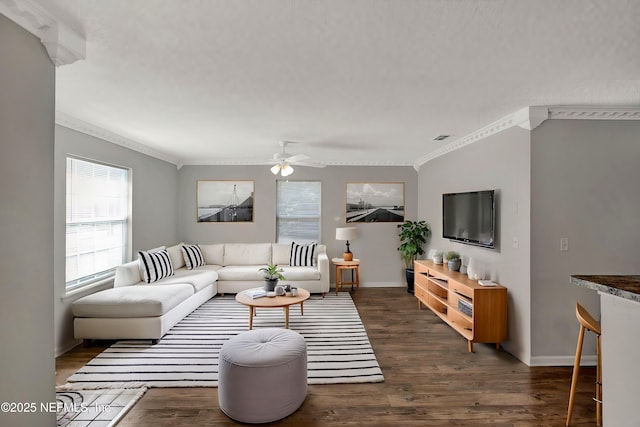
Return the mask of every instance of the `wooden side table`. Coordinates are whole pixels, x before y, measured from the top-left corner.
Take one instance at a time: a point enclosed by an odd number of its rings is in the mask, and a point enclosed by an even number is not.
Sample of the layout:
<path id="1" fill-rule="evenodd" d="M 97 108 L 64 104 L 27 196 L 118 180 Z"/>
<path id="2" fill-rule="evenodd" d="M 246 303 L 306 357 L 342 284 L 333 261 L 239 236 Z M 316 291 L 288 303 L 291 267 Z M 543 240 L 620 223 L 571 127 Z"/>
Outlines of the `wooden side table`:
<path id="1" fill-rule="evenodd" d="M 359 265 L 360 261 L 359 259 L 355 259 L 351 261 L 346 261 L 341 258 L 333 258 L 332 262 L 336 267 L 336 294 L 338 294 L 341 286 L 346 285 L 351 285 L 352 291 L 355 284 L 356 290 L 359 286 Z M 351 271 L 351 281 L 343 281 L 343 273 L 346 269 Z M 355 271 L 355 277 L 353 276 Z"/>

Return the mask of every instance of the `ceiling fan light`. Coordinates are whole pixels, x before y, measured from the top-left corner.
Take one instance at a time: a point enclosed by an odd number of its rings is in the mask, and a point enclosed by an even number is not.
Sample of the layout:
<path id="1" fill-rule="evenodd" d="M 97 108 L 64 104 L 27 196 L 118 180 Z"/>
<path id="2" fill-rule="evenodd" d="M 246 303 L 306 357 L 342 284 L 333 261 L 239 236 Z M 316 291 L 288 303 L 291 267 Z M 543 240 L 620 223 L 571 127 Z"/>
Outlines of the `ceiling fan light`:
<path id="1" fill-rule="evenodd" d="M 291 175 L 294 171 L 294 167 L 293 169 L 289 164 L 285 164 L 281 171 L 281 175 L 283 176 L 287 176 Z"/>
<path id="2" fill-rule="evenodd" d="M 277 175 L 281 168 L 280 164 L 277 164 L 270 168 L 271 172 L 275 175 Z"/>

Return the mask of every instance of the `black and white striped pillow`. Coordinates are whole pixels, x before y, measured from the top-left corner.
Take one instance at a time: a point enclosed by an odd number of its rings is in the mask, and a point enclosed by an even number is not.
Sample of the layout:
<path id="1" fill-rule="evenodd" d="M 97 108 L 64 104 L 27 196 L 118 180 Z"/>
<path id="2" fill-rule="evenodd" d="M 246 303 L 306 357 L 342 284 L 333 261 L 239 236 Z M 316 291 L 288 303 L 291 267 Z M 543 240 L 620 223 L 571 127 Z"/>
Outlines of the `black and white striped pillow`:
<path id="1" fill-rule="evenodd" d="M 157 252 L 141 251 L 138 252 L 138 256 L 142 269 L 145 282 L 152 283 L 166 277 L 172 276 L 174 273 L 169 255 L 166 249 Z"/>
<path id="2" fill-rule="evenodd" d="M 313 266 L 313 262 L 314 256 L 316 249 L 317 243 L 313 243 L 304 245 L 299 245 L 292 241 L 290 256 L 290 266 Z"/>
<path id="3" fill-rule="evenodd" d="M 188 270 L 205 265 L 204 257 L 200 248 L 198 245 L 183 245 L 181 247 L 186 267 Z"/>

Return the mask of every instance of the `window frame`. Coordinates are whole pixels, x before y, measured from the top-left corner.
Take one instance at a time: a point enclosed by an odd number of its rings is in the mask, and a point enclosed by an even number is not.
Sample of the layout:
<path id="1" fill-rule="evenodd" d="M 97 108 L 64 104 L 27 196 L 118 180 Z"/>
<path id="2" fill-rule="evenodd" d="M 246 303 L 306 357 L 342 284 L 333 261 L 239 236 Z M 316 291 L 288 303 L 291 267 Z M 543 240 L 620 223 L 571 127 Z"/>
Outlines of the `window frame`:
<path id="1" fill-rule="evenodd" d="M 311 239 L 311 240 L 295 237 L 292 239 L 298 243 L 307 243 L 316 242 L 320 244 L 322 239 L 322 207 L 323 203 L 322 184 L 321 180 L 286 180 L 276 180 L 276 202 L 275 207 L 276 211 L 275 216 L 275 239 L 276 243 L 290 243 L 292 242 L 282 240 L 280 230 L 280 217 L 279 213 L 280 209 L 280 185 L 288 183 L 313 183 L 319 185 L 318 198 L 319 205 L 318 208 L 318 217 L 290 217 L 293 218 L 313 218 L 313 222 L 317 220 L 318 227 L 317 232 L 317 239 Z"/>
<path id="2" fill-rule="evenodd" d="M 126 174 L 126 213 L 123 219 L 118 220 L 96 221 L 80 221 L 76 223 L 113 223 L 120 222 L 123 226 L 123 232 L 125 235 L 123 239 L 124 247 L 122 255 L 122 263 L 129 261 L 131 259 L 132 247 L 132 180 L 133 170 L 129 167 L 93 159 L 71 154 L 66 154 L 65 159 L 65 235 L 64 243 L 65 251 L 64 256 L 65 294 L 74 294 L 85 289 L 113 280 L 116 268 L 120 263 L 104 270 L 94 272 L 72 280 L 67 280 L 67 249 L 69 243 L 67 233 L 69 223 L 67 219 L 69 214 L 68 210 L 69 202 L 69 170 L 70 162 L 79 161 L 116 169 L 124 170 Z"/>

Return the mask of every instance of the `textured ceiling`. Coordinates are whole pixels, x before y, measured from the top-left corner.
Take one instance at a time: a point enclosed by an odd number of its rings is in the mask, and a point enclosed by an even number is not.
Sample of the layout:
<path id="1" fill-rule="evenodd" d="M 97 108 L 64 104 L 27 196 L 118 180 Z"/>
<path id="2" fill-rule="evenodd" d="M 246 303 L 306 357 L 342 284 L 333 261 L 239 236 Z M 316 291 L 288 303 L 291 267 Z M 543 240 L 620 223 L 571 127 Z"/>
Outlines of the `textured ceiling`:
<path id="1" fill-rule="evenodd" d="M 38 0 L 43 7 L 87 38 L 86 59 L 57 68 L 57 111 L 139 143 L 183 163 L 254 163 L 270 159 L 280 140 L 297 141 L 287 151 L 311 155 L 313 161 L 331 164 L 384 164 L 407 165 L 447 143 L 432 141 L 439 134 L 450 134 L 453 141 L 512 112 L 531 105 L 640 106 L 640 1 L 538 0 L 534 1 L 494 0 L 421 1 L 341 0 L 217 0 L 152 1 L 148 0 Z"/>

